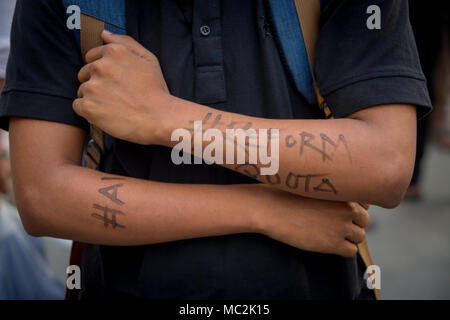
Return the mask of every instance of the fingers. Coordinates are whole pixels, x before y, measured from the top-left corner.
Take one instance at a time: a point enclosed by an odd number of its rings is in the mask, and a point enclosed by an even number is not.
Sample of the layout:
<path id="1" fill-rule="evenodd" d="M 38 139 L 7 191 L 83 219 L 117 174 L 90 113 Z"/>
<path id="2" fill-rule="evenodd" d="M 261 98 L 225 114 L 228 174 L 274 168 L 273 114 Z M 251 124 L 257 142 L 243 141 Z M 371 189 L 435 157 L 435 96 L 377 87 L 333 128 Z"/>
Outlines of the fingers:
<path id="1" fill-rule="evenodd" d="M 370 217 L 366 209 L 359 204 L 355 203 L 351 203 L 351 207 L 353 212 L 353 223 L 362 228 L 366 228 L 369 225 Z"/>
<path id="2" fill-rule="evenodd" d="M 368 226 L 370 217 L 367 211 L 369 207 L 368 205 L 350 202 L 348 204 L 351 210 L 352 222 L 349 226 L 345 228 L 345 240 L 339 247 L 339 255 L 346 257 L 352 257 L 356 255 L 358 250 L 357 244 L 362 243 L 366 238 L 365 228 Z"/>
<path id="3" fill-rule="evenodd" d="M 82 98 L 78 98 L 73 101 L 72 107 L 75 113 L 81 117 L 85 119 L 90 123 L 93 123 L 94 120 L 97 119 L 98 115 L 98 108 L 96 108 L 96 104 L 94 101 Z"/>
<path id="4" fill-rule="evenodd" d="M 86 95 L 98 93 L 101 88 L 101 84 L 93 79 L 93 80 L 88 81 L 81 84 L 78 89 L 77 96 L 78 98 L 82 98 L 86 96 Z"/>
<path id="5" fill-rule="evenodd" d="M 93 68 L 92 64 L 85 64 L 87 65 L 83 66 L 78 74 L 78 79 L 80 83 L 88 82 L 91 77 L 92 73 L 92 68 Z"/>
<path id="6" fill-rule="evenodd" d="M 365 203 L 359 203 L 360 206 L 367 210 L 370 208 L 370 205 Z"/>
<path id="7" fill-rule="evenodd" d="M 347 240 L 355 244 L 357 244 L 362 242 L 365 240 L 365 236 L 366 236 L 364 228 L 362 228 L 354 224 L 352 224 L 349 229 L 347 234 L 346 239 Z"/>
<path id="8" fill-rule="evenodd" d="M 72 106 L 75 113 L 80 116 L 83 116 L 83 108 L 82 110 L 83 103 L 83 99 L 79 98 L 74 100 Z"/>
<path id="9" fill-rule="evenodd" d="M 116 62 L 130 54 L 140 57 L 152 62 L 157 61 L 157 58 L 150 52 L 132 38 L 128 36 L 113 34 L 105 30 L 102 34 L 102 37 L 106 44 L 92 49 L 88 51 L 85 57 L 86 65 L 79 71 L 78 78 L 81 83 L 88 81 L 91 78 L 93 73 L 103 71 L 108 66 L 107 59 L 102 59 L 110 57 Z"/>
<path id="10" fill-rule="evenodd" d="M 81 69 L 78 74 L 78 79 L 80 83 L 84 83 L 90 80 L 95 75 L 99 76 L 101 77 L 106 75 L 110 76 L 114 74 L 111 70 L 107 61 L 102 59 L 101 59 L 85 65 Z"/>
<path id="11" fill-rule="evenodd" d="M 105 51 L 105 47 L 104 45 L 92 49 L 88 51 L 85 57 L 85 60 L 88 64 L 100 59 L 104 56 Z"/>
<path id="12" fill-rule="evenodd" d="M 348 258 L 354 257 L 358 252 L 358 244 L 364 241 L 365 237 L 364 230 L 360 228 L 359 228 L 361 231 L 354 230 L 347 239 L 340 243 L 340 244 L 337 250 L 337 254 L 343 257 Z"/>
<path id="13" fill-rule="evenodd" d="M 357 254 L 358 250 L 357 245 L 348 241 L 345 241 L 343 245 L 340 247 L 340 251 L 338 254 L 343 257 L 348 258 L 354 257 Z"/>
<path id="14" fill-rule="evenodd" d="M 126 48 L 135 54 L 141 57 L 152 57 L 152 54 L 144 47 L 131 37 L 129 36 L 113 34 L 108 31 L 104 30 L 102 34 L 102 37 L 106 44 L 117 44 L 125 46 Z"/>

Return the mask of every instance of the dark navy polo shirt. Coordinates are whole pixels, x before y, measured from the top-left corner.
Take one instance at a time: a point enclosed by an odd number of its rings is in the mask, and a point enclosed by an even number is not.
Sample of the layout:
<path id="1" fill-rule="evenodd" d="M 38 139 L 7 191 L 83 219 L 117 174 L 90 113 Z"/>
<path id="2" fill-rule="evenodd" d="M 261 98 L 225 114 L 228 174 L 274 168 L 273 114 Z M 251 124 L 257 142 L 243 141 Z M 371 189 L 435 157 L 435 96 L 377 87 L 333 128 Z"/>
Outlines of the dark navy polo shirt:
<path id="1" fill-rule="evenodd" d="M 134 297 L 158 299 L 352 299 L 362 297 L 364 267 L 360 257 L 348 258 L 302 251 L 258 234 L 238 234 L 135 247 L 120 247 L 91 245 L 86 248 L 83 265 L 83 285 L 79 298 L 110 297 Z M 260 117 L 286 119 L 315 119 L 323 117 L 316 106 L 310 105 L 296 90 L 283 63 L 266 3 L 262 0 L 182 0 L 148 1 L 127 0 L 127 29 L 130 34 L 158 57 L 170 91 L 175 96 L 226 111 Z M 336 117 L 344 117 L 356 111 L 381 104 L 404 103 L 418 105 L 419 115 L 426 113 L 430 105 L 425 82 L 420 66 L 408 18 L 407 0 L 377 0 L 382 12 L 382 30 L 369 30 L 366 26 L 366 9 L 373 1 L 322 0 L 323 12 L 320 37 L 317 46 L 315 71 L 321 91 Z M 13 26 L 12 43 L 5 88 L 0 103 L 1 126 L 7 129 L 9 116 L 16 116 L 56 121 L 88 129 L 88 123 L 73 113 L 72 104 L 78 88 L 77 74 L 83 63 L 74 36 L 65 26 L 66 15 L 59 0 L 18 0 Z M 174 165 L 170 158 L 170 149 L 157 146 L 140 146 L 122 141 L 115 141 L 111 152 L 106 155 L 104 171 L 145 179 L 178 183 L 229 184 L 254 183 L 252 179 L 218 166 L 196 165 Z"/>

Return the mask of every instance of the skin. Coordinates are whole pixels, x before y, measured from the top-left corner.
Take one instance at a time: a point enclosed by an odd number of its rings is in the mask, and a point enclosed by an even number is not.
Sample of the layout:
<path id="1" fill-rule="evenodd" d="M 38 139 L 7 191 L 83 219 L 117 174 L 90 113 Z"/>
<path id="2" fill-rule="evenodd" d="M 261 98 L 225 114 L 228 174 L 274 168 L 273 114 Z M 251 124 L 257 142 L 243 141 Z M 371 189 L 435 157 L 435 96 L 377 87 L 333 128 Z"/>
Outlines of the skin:
<path id="1" fill-rule="evenodd" d="M 144 145 L 158 144 L 171 147 L 178 143 L 170 141 L 171 134 L 175 129 L 188 127 L 191 120 L 203 120 L 208 113 L 221 116 L 220 124 L 214 127 L 224 134 L 227 123 L 251 124 L 254 129 L 280 128 L 280 156 L 279 183 L 273 186 L 302 196 L 326 200 L 349 201 L 373 204 L 390 208 L 398 206 L 410 181 L 414 164 L 416 133 L 416 114 L 414 105 L 387 105 L 364 109 L 344 119 L 328 120 L 281 120 L 257 118 L 225 112 L 219 112 L 211 108 L 174 97 L 169 92 L 156 57 L 130 37 L 103 33 L 103 39 L 108 44 L 89 51 L 86 56 L 87 65 L 82 68 L 79 74 L 81 85 L 73 105 L 75 112 L 114 137 Z M 292 188 L 292 176 L 303 175 L 324 175 L 312 182 L 311 188 L 302 187 Z M 296 146 L 289 148 L 286 144 L 289 135 L 296 140 Z M 266 177 L 256 176 L 261 182 L 268 183 Z M 328 179 L 328 185 L 321 185 L 321 179 Z M 244 174 L 235 166 L 227 166 Z M 297 147 L 303 144 L 303 152 Z M 325 139 L 325 150 L 322 143 Z"/>
<path id="2" fill-rule="evenodd" d="M 111 245 L 143 245 L 192 238 L 248 232 L 260 233 L 301 249 L 325 253 L 333 253 L 348 257 L 356 254 L 356 243 L 363 241 L 369 218 L 367 210 L 356 204 L 308 199 L 273 189 L 264 185 L 232 185 L 228 186 L 196 185 L 163 183 L 109 175 L 79 166 L 86 134 L 82 129 L 59 123 L 13 117 L 10 124 L 10 142 L 12 169 L 17 206 L 27 232 L 35 236 L 48 236 L 71 239 L 83 242 Z M 112 224 L 93 217 L 93 213 L 103 215 L 99 206 L 121 211 L 116 216 L 116 222 L 121 225 L 114 228 Z"/>
<path id="3" fill-rule="evenodd" d="M 10 137 L 13 178 L 18 207 L 26 229 L 32 234 L 58 237 L 93 243 L 121 245 L 139 245 L 210 236 L 246 232 L 256 232 L 304 250 L 350 256 L 356 254 L 356 243 L 363 241 L 369 218 L 366 206 L 356 202 L 372 203 L 388 207 L 395 206 L 401 199 L 411 176 L 415 142 L 415 108 L 407 105 L 388 105 L 361 111 L 344 120 L 276 120 L 253 118 L 223 112 L 223 121 L 251 121 L 255 128 L 281 128 L 284 135 L 306 132 L 319 137 L 322 132 L 332 138 L 344 134 L 348 148 L 336 150 L 331 162 L 322 161 L 323 154 L 313 150 L 299 158 L 298 152 L 280 144 L 280 175 L 286 176 L 301 167 L 311 173 L 327 172 L 338 189 L 338 193 L 292 190 L 283 185 L 270 185 L 261 177 L 263 184 L 253 185 L 212 186 L 160 183 L 103 174 L 80 166 L 80 160 L 86 135 L 83 130 L 62 124 L 30 119 L 14 118 L 10 124 Z M 157 59 L 149 52 L 129 37 L 113 35 L 104 32 L 103 37 L 107 45 L 91 50 L 86 57 L 88 63 L 80 72 L 79 98 L 73 104 L 75 112 L 114 137 L 145 145 L 155 144 L 171 146 L 170 133 L 173 128 L 185 128 L 191 120 L 202 120 L 213 109 L 176 98 L 170 95 Z M 103 219 L 106 213 L 101 210 L 108 210 L 108 220 Z"/>

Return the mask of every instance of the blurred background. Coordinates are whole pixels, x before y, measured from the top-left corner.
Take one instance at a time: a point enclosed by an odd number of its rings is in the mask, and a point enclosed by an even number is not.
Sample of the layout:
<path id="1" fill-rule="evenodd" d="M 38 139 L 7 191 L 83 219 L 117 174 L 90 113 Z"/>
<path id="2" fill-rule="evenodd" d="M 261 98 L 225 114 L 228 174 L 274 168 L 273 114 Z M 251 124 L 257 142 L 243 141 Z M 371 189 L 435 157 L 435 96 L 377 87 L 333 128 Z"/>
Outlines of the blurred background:
<path id="1" fill-rule="evenodd" d="M 450 299 L 450 118 L 450 61 L 449 0 L 440 0 L 431 2 L 422 0 L 410 0 L 410 17 L 417 44 L 423 71 L 427 79 L 428 86 L 434 109 L 432 114 L 418 122 L 417 156 L 413 177 L 404 201 L 399 207 L 393 210 L 386 210 L 375 207 L 371 209 L 372 224 L 367 231 L 369 245 L 374 263 L 381 267 L 381 295 L 383 299 Z"/>
<path id="2" fill-rule="evenodd" d="M 381 267 L 381 288 L 380 293 L 382 299 L 450 299 L 450 153 L 441 149 L 434 145 L 430 145 L 424 159 L 424 174 L 422 182 L 422 199 L 417 201 L 404 200 L 398 208 L 391 210 L 374 207 L 370 209 L 372 224 L 367 233 L 368 243 L 374 263 Z M 450 125 L 450 118 L 447 116 L 447 124 Z"/>
<path id="3" fill-rule="evenodd" d="M 0 129 L 0 300 L 15 299 L 64 299 L 66 268 L 68 264 L 71 245 L 71 241 L 47 238 L 33 238 L 24 231 L 15 205 L 10 176 L 8 134 Z M 0 91 L 3 85 L 9 51 L 9 34 L 16 0 L 0 0 Z"/>
<path id="4" fill-rule="evenodd" d="M 411 21 L 416 38 L 422 66 L 426 76 L 434 107 L 433 114 L 418 122 L 418 135 L 416 165 L 413 178 L 404 201 L 398 208 L 391 210 L 374 207 L 370 210 L 372 220 L 367 232 L 369 245 L 374 262 L 381 270 L 381 299 L 450 299 L 450 78 L 449 0 L 428 1 L 422 0 L 410 0 Z M 64 299 L 66 269 L 69 259 L 71 241 L 47 238 L 34 238 L 27 235 L 22 226 L 14 202 L 10 178 L 7 132 L 0 132 L 0 299 Z M 4 80 L 9 47 L 9 34 L 15 0 L 0 0 L 0 90 Z"/>

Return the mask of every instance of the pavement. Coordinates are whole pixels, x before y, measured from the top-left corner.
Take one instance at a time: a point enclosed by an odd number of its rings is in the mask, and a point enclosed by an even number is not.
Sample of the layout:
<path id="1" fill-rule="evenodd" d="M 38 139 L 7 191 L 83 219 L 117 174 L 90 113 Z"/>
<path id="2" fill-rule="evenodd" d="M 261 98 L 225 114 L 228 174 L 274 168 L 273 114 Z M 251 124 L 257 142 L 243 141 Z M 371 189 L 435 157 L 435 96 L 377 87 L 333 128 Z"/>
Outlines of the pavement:
<path id="1" fill-rule="evenodd" d="M 374 207 L 370 211 L 373 224 L 367 232 L 368 241 L 374 263 L 380 267 L 381 275 L 381 288 L 380 293 L 382 299 L 450 299 L 450 152 L 445 152 L 430 144 L 424 160 L 423 180 L 422 185 L 424 195 L 423 200 L 416 202 L 405 201 L 397 208 L 390 210 Z"/>

